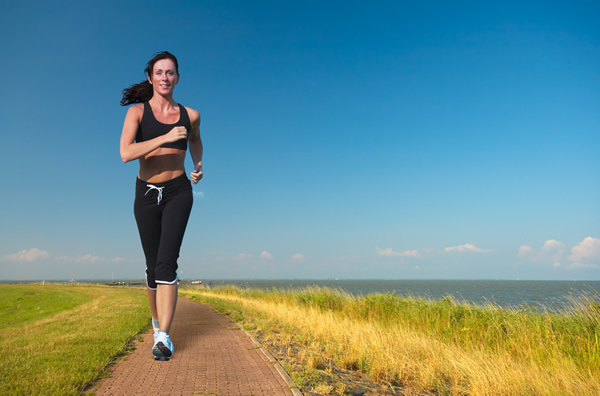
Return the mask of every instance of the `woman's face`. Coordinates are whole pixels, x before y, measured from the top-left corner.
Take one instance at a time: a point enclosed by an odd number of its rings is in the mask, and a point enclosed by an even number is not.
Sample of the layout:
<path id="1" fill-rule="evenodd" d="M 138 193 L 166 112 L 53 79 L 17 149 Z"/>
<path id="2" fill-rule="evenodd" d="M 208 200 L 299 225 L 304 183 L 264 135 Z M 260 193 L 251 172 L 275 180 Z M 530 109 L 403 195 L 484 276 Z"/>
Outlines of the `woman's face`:
<path id="1" fill-rule="evenodd" d="M 172 94 L 175 86 L 178 82 L 179 77 L 176 70 L 174 62 L 170 59 L 164 59 L 157 61 L 154 65 L 152 75 L 148 78 L 153 87 L 154 91 L 162 95 Z"/>

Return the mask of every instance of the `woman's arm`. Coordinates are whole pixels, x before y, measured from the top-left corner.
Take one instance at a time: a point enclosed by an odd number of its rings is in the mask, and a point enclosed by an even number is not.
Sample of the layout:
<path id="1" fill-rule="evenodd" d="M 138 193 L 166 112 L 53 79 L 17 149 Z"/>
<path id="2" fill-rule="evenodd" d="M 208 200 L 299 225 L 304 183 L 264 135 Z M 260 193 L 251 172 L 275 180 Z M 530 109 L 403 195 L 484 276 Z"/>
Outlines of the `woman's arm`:
<path id="1" fill-rule="evenodd" d="M 134 143 L 136 136 L 143 114 L 143 105 L 136 105 L 129 108 L 125 119 L 120 142 L 120 154 L 123 162 L 128 162 L 143 157 L 158 148 L 167 143 L 187 138 L 187 131 L 185 127 L 175 127 L 166 134 L 144 142 Z"/>
<path id="2" fill-rule="evenodd" d="M 202 166 L 203 146 L 200 135 L 200 114 L 196 110 L 188 109 L 192 128 L 189 137 L 189 146 L 190 152 L 194 165 L 194 169 L 190 175 L 193 183 L 196 184 L 203 176 Z"/>

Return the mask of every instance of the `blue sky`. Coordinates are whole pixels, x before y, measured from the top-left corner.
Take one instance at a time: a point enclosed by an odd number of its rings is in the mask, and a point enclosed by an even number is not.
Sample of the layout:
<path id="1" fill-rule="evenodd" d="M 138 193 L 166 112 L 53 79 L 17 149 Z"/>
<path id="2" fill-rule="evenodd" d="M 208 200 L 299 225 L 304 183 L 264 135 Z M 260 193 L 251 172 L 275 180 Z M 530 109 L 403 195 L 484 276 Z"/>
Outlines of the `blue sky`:
<path id="1" fill-rule="evenodd" d="M 179 262 L 182 279 L 265 278 L 510 279 L 600 279 L 600 29 L 597 22 L 600 9 L 596 2 L 409 2 L 287 1 L 59 2 L 25 1 L 4 5 L 0 20 L 3 81 L 0 220 L 0 280 L 142 278 L 145 266 L 132 209 L 137 163 L 122 164 L 119 155 L 119 140 L 126 109 L 118 105 L 123 89 L 144 79 L 144 65 L 155 52 L 167 50 L 178 56 L 181 76 L 174 99 L 201 112 L 205 178 L 194 188 L 195 202 Z"/>

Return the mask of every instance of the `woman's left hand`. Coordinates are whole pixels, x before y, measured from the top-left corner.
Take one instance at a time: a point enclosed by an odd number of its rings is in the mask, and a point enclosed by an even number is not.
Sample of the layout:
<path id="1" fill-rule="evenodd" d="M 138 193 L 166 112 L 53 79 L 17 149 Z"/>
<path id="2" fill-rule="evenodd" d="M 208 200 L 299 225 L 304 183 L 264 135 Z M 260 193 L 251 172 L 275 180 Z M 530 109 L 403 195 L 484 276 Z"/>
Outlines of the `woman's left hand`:
<path id="1" fill-rule="evenodd" d="M 203 176 L 202 165 L 196 165 L 195 169 L 191 172 L 190 176 L 193 183 L 196 184 L 201 180 Z"/>

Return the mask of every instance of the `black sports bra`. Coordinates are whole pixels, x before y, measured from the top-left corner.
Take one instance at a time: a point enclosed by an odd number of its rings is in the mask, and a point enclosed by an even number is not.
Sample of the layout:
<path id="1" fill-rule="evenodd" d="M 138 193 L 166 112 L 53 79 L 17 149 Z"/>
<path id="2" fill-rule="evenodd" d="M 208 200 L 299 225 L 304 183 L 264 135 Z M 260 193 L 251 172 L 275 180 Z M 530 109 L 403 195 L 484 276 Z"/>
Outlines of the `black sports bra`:
<path id="1" fill-rule="evenodd" d="M 188 136 L 191 129 L 191 123 L 187 112 L 184 106 L 178 104 L 180 111 L 180 118 L 176 123 L 170 124 L 164 124 L 158 121 L 155 117 L 149 102 L 144 102 L 144 112 L 136 136 L 136 142 L 141 142 L 150 140 L 167 133 L 173 128 L 177 126 L 184 126 L 188 132 Z M 161 147 L 187 150 L 187 139 L 180 139 L 180 140 L 162 145 Z"/>

